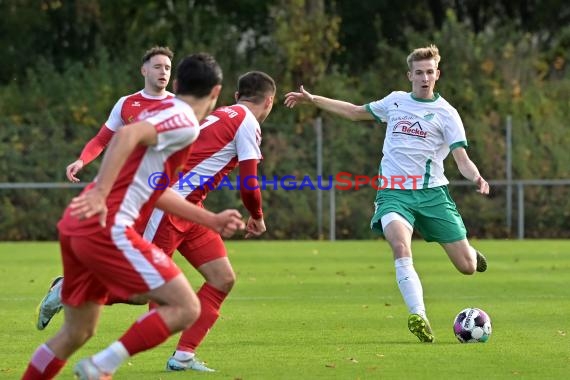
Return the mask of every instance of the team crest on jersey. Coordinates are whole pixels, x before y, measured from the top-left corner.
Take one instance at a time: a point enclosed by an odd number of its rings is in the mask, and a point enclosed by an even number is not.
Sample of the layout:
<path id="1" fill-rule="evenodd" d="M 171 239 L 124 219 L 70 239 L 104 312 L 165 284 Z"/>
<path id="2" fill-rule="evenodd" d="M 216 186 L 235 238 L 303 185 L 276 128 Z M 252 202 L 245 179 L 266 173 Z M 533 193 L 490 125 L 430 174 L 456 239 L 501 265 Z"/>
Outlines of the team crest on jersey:
<path id="1" fill-rule="evenodd" d="M 140 107 L 141 105 L 142 104 L 138 101 L 133 101 L 132 106 L 135 107 Z"/>
<path id="2" fill-rule="evenodd" d="M 423 117 L 426 121 L 431 121 L 435 115 L 434 113 L 430 112 L 426 112 Z"/>
<path id="3" fill-rule="evenodd" d="M 427 132 L 423 130 L 419 121 L 413 123 L 408 120 L 401 120 L 393 126 L 392 135 L 406 135 L 419 138 L 427 138 Z"/>

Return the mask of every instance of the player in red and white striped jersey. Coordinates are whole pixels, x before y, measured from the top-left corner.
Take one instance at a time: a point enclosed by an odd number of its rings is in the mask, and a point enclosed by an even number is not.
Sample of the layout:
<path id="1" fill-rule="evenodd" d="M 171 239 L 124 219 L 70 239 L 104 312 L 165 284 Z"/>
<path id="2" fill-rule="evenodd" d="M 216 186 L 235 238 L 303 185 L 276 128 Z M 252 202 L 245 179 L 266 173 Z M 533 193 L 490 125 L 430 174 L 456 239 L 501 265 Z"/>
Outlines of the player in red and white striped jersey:
<path id="1" fill-rule="evenodd" d="M 127 298 L 143 296 L 160 305 L 139 318 L 122 337 L 100 352 L 76 365 L 74 372 L 78 379 L 109 379 L 123 361 L 131 356 L 160 344 L 172 334 L 182 330 L 194 322 L 200 314 L 200 303 L 184 275 L 169 256 L 136 232 L 135 227 L 147 213 L 146 209 L 157 207 L 175 215 L 202 223 L 227 237 L 242 227 L 241 215 L 235 210 L 227 210 L 219 214 L 214 214 L 187 202 L 167 186 L 161 190 L 149 185 L 149 176 L 158 171 L 171 176 L 188 158 L 190 144 L 199 136 L 198 118 L 202 118 L 211 111 L 221 90 L 222 71 L 211 55 L 199 54 L 185 58 L 178 66 L 176 88 L 177 98 L 166 100 L 145 112 L 144 119 L 120 131 L 111 142 L 96 180 L 71 202 L 58 225 L 65 280 L 62 291 L 65 321 L 59 332 L 51 339 L 36 350 L 23 376 L 24 380 L 54 378 L 65 364 L 66 360 L 90 338 L 95 330 L 101 309 L 110 292 Z"/>
<path id="2" fill-rule="evenodd" d="M 121 128 L 136 121 L 139 114 L 145 109 L 166 99 L 175 97 L 174 95 L 166 90 L 171 74 L 171 61 L 174 55 L 170 48 L 155 46 L 144 53 L 142 60 L 141 73 L 145 79 L 145 85 L 143 89 L 135 93 L 121 97 L 114 106 L 107 120 L 101 127 L 98 133 L 86 144 L 77 160 L 67 166 L 66 171 L 67 178 L 74 183 L 80 181 L 75 175 L 86 165 L 98 157 L 110 141 L 113 135 Z"/>
<path id="3" fill-rule="evenodd" d="M 190 202 L 202 207 L 208 192 L 219 184 L 234 169 L 239 165 L 240 178 L 248 182 L 240 184 L 241 197 L 250 214 L 247 237 L 258 236 L 265 232 L 261 195 L 257 180 L 257 165 L 262 156 L 259 147 L 261 140 L 261 123 L 266 119 L 272 108 L 276 87 L 272 78 L 263 72 L 250 72 L 240 77 L 236 96 L 237 104 L 227 107 L 220 107 L 202 122 L 200 136 L 192 147 L 192 153 L 182 169 L 174 178 L 182 174 L 183 179 L 172 183 L 173 188 Z M 183 333 L 173 357 L 169 359 L 167 367 L 172 370 L 186 370 L 211 371 L 195 357 L 195 350 L 218 318 L 221 305 L 234 285 L 235 275 L 220 235 L 198 224 L 165 214 L 159 210 L 154 210 L 152 218 L 140 217 L 142 221 L 148 221 L 147 225 L 142 224 L 135 227 L 144 234 L 144 238 L 152 242 L 171 256 L 176 249 L 203 275 L 206 281 L 197 294 L 202 306 L 202 312 L 196 323 Z M 58 309 L 59 302 L 57 292 L 50 290 L 49 294 L 53 293 L 52 300 L 46 296 L 40 305 L 40 311 L 47 300 L 54 304 L 39 321 L 44 329 Z M 111 294 L 107 304 L 130 302 L 119 294 Z M 137 300 L 132 303 L 143 303 L 147 300 Z M 200 186 L 208 178 L 208 185 Z"/>
<path id="4" fill-rule="evenodd" d="M 257 164 L 263 158 L 260 150 L 261 134 L 260 125 L 271 112 L 276 90 L 275 82 L 268 74 L 253 70 L 239 77 L 235 105 L 218 108 L 202 122 L 200 137 L 193 145 L 191 154 L 178 178 L 183 177 L 173 184 L 172 188 L 192 203 L 202 207 L 208 192 L 216 187 L 234 169 L 239 166 L 241 198 L 250 215 L 247 225 L 247 237 L 261 235 L 266 229 L 263 217 L 261 194 L 257 180 Z M 196 349 L 218 318 L 221 305 L 234 285 L 235 275 L 220 234 L 197 224 L 155 209 L 146 227 L 144 237 L 163 249 L 170 256 L 177 249 L 202 275 L 206 281 L 197 293 L 202 310 L 199 318 L 191 327 L 183 332 L 173 356 L 167 362 L 167 370 L 185 370 L 212 371 L 195 357 Z"/>

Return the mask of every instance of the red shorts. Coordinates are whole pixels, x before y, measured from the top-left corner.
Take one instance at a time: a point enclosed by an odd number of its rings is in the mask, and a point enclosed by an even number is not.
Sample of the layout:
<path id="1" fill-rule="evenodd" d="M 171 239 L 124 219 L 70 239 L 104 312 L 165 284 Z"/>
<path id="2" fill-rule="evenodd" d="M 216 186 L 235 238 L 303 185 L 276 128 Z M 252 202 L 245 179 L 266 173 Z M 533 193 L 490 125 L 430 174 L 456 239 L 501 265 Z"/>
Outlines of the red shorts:
<path id="1" fill-rule="evenodd" d="M 161 286 L 182 272 L 176 265 L 162 250 L 145 240 L 131 228 L 124 228 L 114 227 L 112 232 L 106 229 L 98 233 L 85 236 L 71 236 L 60 233 L 59 237 L 63 264 L 64 283 L 62 290 L 62 300 L 65 305 L 79 306 L 88 300 L 103 305 L 110 293 L 126 299 L 133 295 L 146 293 Z"/>
<path id="2" fill-rule="evenodd" d="M 154 212 L 153 217 L 149 223 L 145 232 L 145 236 L 168 255 L 172 256 L 176 248 L 180 252 L 193 267 L 197 268 L 206 263 L 220 258 L 227 257 L 227 252 L 220 234 L 204 226 L 167 214 L 160 212 L 157 216 Z M 160 215 L 162 218 L 159 222 Z"/>

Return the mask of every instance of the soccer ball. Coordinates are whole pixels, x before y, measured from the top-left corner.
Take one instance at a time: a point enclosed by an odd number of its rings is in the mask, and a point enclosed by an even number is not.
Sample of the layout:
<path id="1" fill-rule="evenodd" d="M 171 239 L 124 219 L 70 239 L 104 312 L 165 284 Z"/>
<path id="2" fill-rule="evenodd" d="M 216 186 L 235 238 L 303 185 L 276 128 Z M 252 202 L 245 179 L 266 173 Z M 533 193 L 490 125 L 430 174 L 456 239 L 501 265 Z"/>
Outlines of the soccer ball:
<path id="1" fill-rule="evenodd" d="M 486 342 L 489 338 L 492 332 L 491 320 L 487 313 L 480 309 L 476 308 L 467 308 L 458 313 L 458 314 L 455 318 L 453 327 L 454 333 L 458 340 L 462 343 L 471 343 Z"/>

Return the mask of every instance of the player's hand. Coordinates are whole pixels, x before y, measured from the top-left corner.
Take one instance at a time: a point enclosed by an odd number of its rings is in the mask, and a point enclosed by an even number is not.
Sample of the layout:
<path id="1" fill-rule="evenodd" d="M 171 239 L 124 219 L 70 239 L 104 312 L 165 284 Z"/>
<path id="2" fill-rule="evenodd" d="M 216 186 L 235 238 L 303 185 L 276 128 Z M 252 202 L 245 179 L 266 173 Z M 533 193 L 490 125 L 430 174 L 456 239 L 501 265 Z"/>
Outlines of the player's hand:
<path id="1" fill-rule="evenodd" d="M 106 200 L 105 196 L 95 188 L 92 188 L 77 197 L 73 198 L 70 205 L 71 211 L 71 215 L 81 220 L 89 218 L 95 215 L 99 215 L 99 222 L 102 227 L 106 227 L 106 219 L 107 213 Z"/>
<path id="2" fill-rule="evenodd" d="M 263 217 L 259 219 L 255 219 L 251 217 L 249 217 L 246 228 L 247 234 L 246 232 L 245 238 L 247 239 L 251 237 L 257 237 L 263 234 L 266 230 L 266 228 Z"/>
<path id="3" fill-rule="evenodd" d="M 242 219 L 242 215 L 236 210 L 225 210 L 215 215 L 216 216 L 214 229 L 220 233 L 223 237 L 228 238 L 234 235 L 236 231 L 245 229 L 245 225 Z"/>
<path id="4" fill-rule="evenodd" d="M 314 96 L 304 89 L 303 85 L 301 85 L 298 92 L 290 92 L 285 95 L 285 99 L 284 103 L 286 107 L 292 108 L 298 103 L 310 103 L 314 101 Z"/>
<path id="5" fill-rule="evenodd" d="M 477 191 L 478 192 L 485 195 L 489 194 L 489 184 L 480 176 L 478 176 L 475 181 L 474 181 L 478 188 Z"/>
<path id="6" fill-rule="evenodd" d="M 66 175 L 69 181 L 77 183 L 78 182 L 80 182 L 80 179 L 74 176 L 83 168 L 84 165 L 83 160 L 79 159 L 72 163 L 67 166 L 66 171 Z"/>

